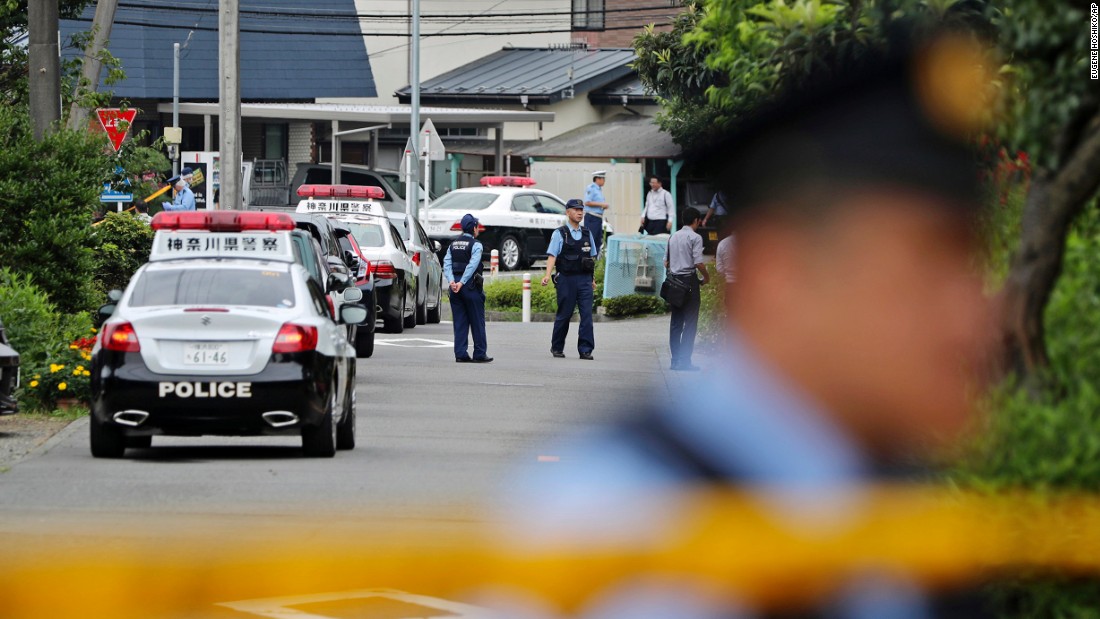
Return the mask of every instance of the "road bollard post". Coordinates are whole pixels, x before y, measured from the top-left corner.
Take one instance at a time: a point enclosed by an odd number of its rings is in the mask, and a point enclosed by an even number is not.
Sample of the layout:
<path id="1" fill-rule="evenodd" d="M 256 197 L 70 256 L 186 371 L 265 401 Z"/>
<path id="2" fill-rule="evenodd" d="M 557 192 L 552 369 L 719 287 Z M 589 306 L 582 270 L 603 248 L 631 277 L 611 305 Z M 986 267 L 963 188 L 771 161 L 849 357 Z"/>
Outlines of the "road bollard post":
<path id="1" fill-rule="evenodd" d="M 522 322 L 527 323 L 531 322 L 531 273 L 523 273 L 523 280 L 522 305 Z"/>

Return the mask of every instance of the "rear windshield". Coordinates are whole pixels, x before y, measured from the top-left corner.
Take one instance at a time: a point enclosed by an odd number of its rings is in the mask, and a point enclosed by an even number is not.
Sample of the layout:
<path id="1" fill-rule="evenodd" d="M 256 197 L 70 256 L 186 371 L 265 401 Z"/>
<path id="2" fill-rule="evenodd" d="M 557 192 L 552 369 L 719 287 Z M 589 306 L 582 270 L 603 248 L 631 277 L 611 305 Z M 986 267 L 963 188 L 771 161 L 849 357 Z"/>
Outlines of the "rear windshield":
<path id="1" fill-rule="evenodd" d="M 361 248 L 376 248 L 386 246 L 386 240 L 382 226 L 378 224 L 366 223 L 346 223 Z"/>
<path id="2" fill-rule="evenodd" d="M 437 209 L 449 209 L 467 211 L 484 210 L 494 202 L 499 195 L 494 193 L 470 192 L 453 192 L 445 195 L 436 201 L 431 203 L 428 208 L 432 210 Z"/>
<path id="3" fill-rule="evenodd" d="M 183 269 L 147 271 L 135 282 L 129 304 L 133 307 L 176 305 L 239 305 L 287 308 L 294 306 L 294 290 L 290 274 L 285 272 L 251 269 L 212 269 L 193 268 Z"/>

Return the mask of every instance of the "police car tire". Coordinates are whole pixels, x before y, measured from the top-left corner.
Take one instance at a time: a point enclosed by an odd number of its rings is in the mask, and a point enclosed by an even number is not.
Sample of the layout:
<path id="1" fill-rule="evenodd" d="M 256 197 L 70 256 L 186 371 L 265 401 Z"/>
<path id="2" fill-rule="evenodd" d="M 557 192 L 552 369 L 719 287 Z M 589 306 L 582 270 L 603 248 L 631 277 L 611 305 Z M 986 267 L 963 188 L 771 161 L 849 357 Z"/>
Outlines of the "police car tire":
<path id="1" fill-rule="evenodd" d="M 404 328 L 409 329 L 416 328 L 414 327 L 418 324 L 416 316 L 417 310 L 414 298 L 414 311 L 407 316 L 403 317 L 403 324 Z"/>
<path id="2" fill-rule="evenodd" d="M 355 436 L 356 426 L 356 398 L 354 385 L 354 381 L 351 392 L 346 399 L 346 403 L 343 419 L 337 428 L 336 441 L 336 446 L 338 450 L 351 450 L 355 448 L 356 442 Z"/>
<path id="3" fill-rule="evenodd" d="M 99 423 L 94 418 L 89 421 L 90 435 L 90 447 L 93 457 L 100 458 L 119 458 L 123 456 L 126 448 L 125 438 L 118 429 L 108 425 Z"/>
<path id="4" fill-rule="evenodd" d="M 334 427 L 333 412 L 335 405 L 335 394 L 333 394 L 326 412 L 321 422 L 317 426 L 303 428 L 302 437 L 303 451 L 307 457 L 313 457 L 330 458 L 334 456 L 336 451 L 336 433 L 338 429 Z"/>
<path id="5" fill-rule="evenodd" d="M 522 246 L 518 238 L 512 234 L 508 234 L 501 238 L 499 251 L 500 255 L 500 268 L 506 271 L 514 271 L 525 267 L 525 258 L 523 252 Z M 506 248 L 509 246 L 509 242 L 515 246 L 515 259 L 513 263 L 509 264 L 507 258 L 508 253 Z"/>
<path id="6" fill-rule="evenodd" d="M 442 298 L 437 303 L 435 308 L 428 308 L 426 312 L 426 317 L 427 323 L 433 324 L 437 324 L 441 322 Z"/>
<path id="7" fill-rule="evenodd" d="M 147 435 L 145 436 L 131 436 L 125 438 L 125 446 L 128 448 L 134 448 L 147 449 L 152 446 L 152 436 Z"/>
<path id="8" fill-rule="evenodd" d="M 425 298 L 423 304 L 417 304 L 415 312 L 415 319 L 416 325 L 423 325 L 427 323 L 427 294 L 425 294 Z"/>

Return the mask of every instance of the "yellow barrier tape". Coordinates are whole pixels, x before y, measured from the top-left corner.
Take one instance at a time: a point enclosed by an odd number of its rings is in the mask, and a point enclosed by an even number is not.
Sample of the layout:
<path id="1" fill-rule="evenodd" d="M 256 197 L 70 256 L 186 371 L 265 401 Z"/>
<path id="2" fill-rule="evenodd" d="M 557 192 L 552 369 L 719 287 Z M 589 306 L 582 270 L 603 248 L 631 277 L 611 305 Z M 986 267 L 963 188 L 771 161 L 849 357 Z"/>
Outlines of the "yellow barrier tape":
<path id="1" fill-rule="evenodd" d="M 823 528 L 802 529 L 775 519 L 749 496 L 724 494 L 693 494 L 669 498 L 687 506 L 682 520 L 649 543 L 626 546 L 573 545 L 550 548 L 509 544 L 492 531 L 471 535 L 419 536 L 407 540 L 329 539 L 298 540 L 293 524 L 282 530 L 280 544 L 228 545 L 223 537 L 205 543 L 158 541 L 151 545 L 107 545 L 75 553 L 63 547 L 37 547 L 33 558 L 0 564 L 0 617 L 154 617 L 207 616 L 218 602 L 340 590 L 384 587 L 456 599 L 487 590 L 523 591 L 565 611 L 576 609 L 618 583 L 645 576 L 686 577 L 756 608 L 795 609 L 814 603 L 854 576 L 877 570 L 899 574 L 930 589 L 967 586 L 1003 573 L 1024 569 L 1100 577 L 1099 498 L 1095 497 L 1046 498 L 1030 496 L 986 498 L 923 488 L 875 489 L 852 517 L 841 524 Z"/>

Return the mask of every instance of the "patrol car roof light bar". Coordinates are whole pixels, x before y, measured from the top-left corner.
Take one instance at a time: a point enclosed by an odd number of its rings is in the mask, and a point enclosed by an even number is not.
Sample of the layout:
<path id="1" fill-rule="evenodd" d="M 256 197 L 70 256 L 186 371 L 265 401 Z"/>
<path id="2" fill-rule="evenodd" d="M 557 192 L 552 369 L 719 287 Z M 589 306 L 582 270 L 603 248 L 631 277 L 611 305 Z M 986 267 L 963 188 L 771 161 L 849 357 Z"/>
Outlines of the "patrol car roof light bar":
<path id="1" fill-rule="evenodd" d="M 384 199 L 386 194 L 381 187 L 373 186 L 347 185 L 305 184 L 298 188 L 297 193 L 298 197 L 309 197 L 322 198 L 326 197 L 339 198 Z"/>
<path id="2" fill-rule="evenodd" d="M 508 176 L 485 176 L 480 179 L 481 186 L 525 187 L 534 186 L 537 182 L 533 179 L 528 177 Z"/>
<path id="3" fill-rule="evenodd" d="M 150 226 L 155 230 L 201 230 L 215 232 L 272 231 L 295 230 L 294 220 L 286 213 L 273 213 L 225 210 L 217 211 L 160 212 L 153 219 Z"/>

